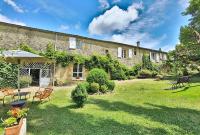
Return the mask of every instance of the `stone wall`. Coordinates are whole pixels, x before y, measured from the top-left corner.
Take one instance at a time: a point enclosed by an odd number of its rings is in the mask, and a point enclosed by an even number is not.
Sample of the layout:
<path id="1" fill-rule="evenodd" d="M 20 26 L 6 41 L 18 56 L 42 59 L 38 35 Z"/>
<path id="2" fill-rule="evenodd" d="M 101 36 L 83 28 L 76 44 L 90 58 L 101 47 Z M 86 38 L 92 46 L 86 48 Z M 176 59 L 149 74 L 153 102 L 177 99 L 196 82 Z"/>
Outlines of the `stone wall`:
<path id="1" fill-rule="evenodd" d="M 84 43 L 80 49 L 71 50 L 69 47 L 69 37 L 71 37 L 75 35 L 64 34 L 62 33 L 53 32 L 31 28 L 24 27 L 20 26 L 12 25 L 4 23 L 0 23 L 0 48 L 9 49 L 18 49 L 20 44 L 25 43 L 29 45 L 33 48 L 37 50 L 45 50 L 48 43 L 52 43 L 52 44 L 56 45 L 56 49 L 61 50 L 65 50 L 70 53 L 76 53 L 90 56 L 88 55 L 96 54 L 105 55 L 105 51 L 109 49 L 109 52 L 112 56 L 114 58 L 119 59 L 119 61 L 128 66 L 132 66 L 137 63 L 141 63 L 143 53 L 150 54 L 150 50 L 138 47 L 127 45 L 117 43 L 101 41 L 82 37 L 78 36 L 76 36 L 76 40 Z M 133 57 L 131 58 L 117 58 L 118 48 L 118 47 L 122 47 L 122 48 L 127 50 L 127 57 L 128 55 L 128 49 L 136 49 L 137 51 L 137 55 L 133 55 Z"/>
<path id="2" fill-rule="evenodd" d="M 79 36 L 61 33 L 44 30 L 32 28 L 21 26 L 4 23 L 0 22 L 0 48 L 7 49 L 15 49 L 19 48 L 19 45 L 23 43 L 27 44 L 33 48 L 34 49 L 39 50 L 41 51 L 46 49 L 47 44 L 51 43 L 54 44 L 57 50 L 65 50 L 69 53 L 75 53 L 84 55 L 89 56 L 93 54 L 106 55 L 106 50 L 108 50 L 112 57 L 119 60 L 122 63 L 130 67 L 138 63 L 141 63 L 143 54 L 150 54 L 150 52 L 155 52 L 160 55 L 160 52 L 155 50 L 147 49 L 139 47 L 128 45 L 117 43 L 98 40 L 83 37 Z M 58 78 L 67 79 L 71 79 L 72 73 L 72 67 L 74 66 L 71 66 L 66 69 L 59 68 L 59 69 L 56 74 Z M 70 49 L 69 46 L 69 38 L 71 37 L 75 37 L 78 43 L 79 41 L 83 43 L 80 49 Z M 118 58 L 118 47 L 123 47 L 121 48 L 126 50 L 126 52 L 127 58 Z M 137 55 L 133 55 L 132 58 L 128 58 L 128 49 L 132 49 L 137 51 Z"/>

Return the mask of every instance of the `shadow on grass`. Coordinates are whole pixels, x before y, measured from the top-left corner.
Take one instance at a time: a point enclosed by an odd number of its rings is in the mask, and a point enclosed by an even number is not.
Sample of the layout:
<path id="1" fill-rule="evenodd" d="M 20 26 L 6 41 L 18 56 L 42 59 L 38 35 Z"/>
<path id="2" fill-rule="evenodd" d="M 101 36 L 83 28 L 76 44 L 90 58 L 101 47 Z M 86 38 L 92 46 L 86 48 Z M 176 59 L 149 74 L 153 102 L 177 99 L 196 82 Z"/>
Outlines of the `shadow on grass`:
<path id="1" fill-rule="evenodd" d="M 199 118 L 200 120 L 200 111 L 190 109 L 186 108 L 175 108 L 158 105 L 146 103 L 147 106 L 135 106 L 131 105 L 121 102 L 109 102 L 105 100 L 99 99 L 92 99 L 92 101 L 102 109 L 109 112 L 110 111 L 123 111 L 133 115 L 136 115 L 144 117 L 153 121 L 159 122 L 165 124 L 178 126 L 181 129 L 177 132 L 180 134 L 184 134 L 188 133 L 193 134 L 199 134 L 200 132 L 200 126 L 199 128 L 200 123 Z"/>
<path id="2" fill-rule="evenodd" d="M 171 92 L 174 93 L 178 93 L 186 91 L 190 88 L 197 87 L 199 87 L 200 85 L 196 85 L 192 86 L 185 86 L 184 89 L 177 91 Z"/>
<path id="3" fill-rule="evenodd" d="M 31 134 L 47 135 L 50 134 L 62 135 L 66 134 L 66 135 L 70 134 L 79 135 L 109 135 L 116 134 L 114 135 L 139 134 L 167 134 L 167 131 L 161 128 L 151 128 L 140 125 L 134 124 L 134 122 L 130 124 L 126 124 L 120 123 L 110 118 L 105 118 L 95 117 L 95 113 L 94 115 L 90 115 L 86 113 L 79 113 L 75 111 L 78 109 L 74 109 L 74 106 L 59 107 L 55 105 L 51 104 L 44 106 L 39 106 L 36 104 L 30 104 L 30 108 L 31 108 L 28 116 L 28 132 Z"/>

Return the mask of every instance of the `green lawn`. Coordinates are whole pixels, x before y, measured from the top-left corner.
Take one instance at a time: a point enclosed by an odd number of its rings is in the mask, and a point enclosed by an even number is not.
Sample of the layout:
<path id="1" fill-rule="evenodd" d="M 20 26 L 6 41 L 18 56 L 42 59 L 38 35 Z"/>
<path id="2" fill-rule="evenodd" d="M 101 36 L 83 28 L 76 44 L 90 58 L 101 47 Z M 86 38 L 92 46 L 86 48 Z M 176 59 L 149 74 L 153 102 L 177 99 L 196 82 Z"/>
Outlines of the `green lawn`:
<path id="1" fill-rule="evenodd" d="M 45 102 L 41 104 L 35 103 L 33 104 L 29 103 L 30 111 L 28 117 L 28 134 L 33 135 L 64 135 L 62 134 L 71 135 L 96 135 L 94 134 L 103 135 L 107 135 L 111 134 L 118 135 L 141 134 L 163 135 L 166 134 L 200 134 L 200 82 L 200 78 L 195 79 L 196 83 L 192 83 L 190 87 L 183 88 L 176 90 L 163 90 L 170 87 L 167 81 L 141 80 L 137 80 L 122 82 L 118 82 L 116 90 L 114 94 L 88 96 L 90 97 L 85 107 L 80 109 L 76 109 L 70 98 L 71 89 L 65 90 L 59 90 L 54 93 L 50 102 Z M 1 106 L 0 115 L 7 110 Z M 0 135 L 3 129 L 0 128 Z"/>

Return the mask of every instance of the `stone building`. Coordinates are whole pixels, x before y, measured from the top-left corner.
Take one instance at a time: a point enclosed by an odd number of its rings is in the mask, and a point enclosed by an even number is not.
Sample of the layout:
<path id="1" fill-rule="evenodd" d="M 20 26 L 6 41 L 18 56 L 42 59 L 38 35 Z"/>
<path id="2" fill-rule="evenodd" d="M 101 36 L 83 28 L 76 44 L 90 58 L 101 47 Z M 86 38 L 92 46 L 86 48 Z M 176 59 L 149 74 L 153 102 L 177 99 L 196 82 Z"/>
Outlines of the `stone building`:
<path id="1" fill-rule="evenodd" d="M 0 22 L 0 48 L 7 49 L 18 49 L 20 44 L 25 43 L 29 45 L 34 49 L 39 50 L 45 50 L 47 45 L 47 44 L 51 43 L 55 45 L 55 49 L 60 50 L 65 50 L 70 53 L 76 53 L 88 56 L 95 54 L 105 55 L 108 53 L 114 58 L 118 59 L 122 63 L 130 67 L 136 64 L 141 62 L 143 54 L 147 54 L 150 55 L 150 59 L 154 62 L 159 63 L 167 59 L 167 53 L 160 50 L 156 50 L 140 47 L 140 42 L 136 42 L 136 46 L 125 44 L 108 41 L 98 40 L 80 36 L 45 30 L 34 28 L 22 26 Z M 87 72 L 83 65 L 79 65 L 75 64 L 67 67 L 68 68 L 57 68 L 56 73 L 56 77 L 62 80 L 76 80 L 77 78 L 80 80 L 85 79 Z"/>

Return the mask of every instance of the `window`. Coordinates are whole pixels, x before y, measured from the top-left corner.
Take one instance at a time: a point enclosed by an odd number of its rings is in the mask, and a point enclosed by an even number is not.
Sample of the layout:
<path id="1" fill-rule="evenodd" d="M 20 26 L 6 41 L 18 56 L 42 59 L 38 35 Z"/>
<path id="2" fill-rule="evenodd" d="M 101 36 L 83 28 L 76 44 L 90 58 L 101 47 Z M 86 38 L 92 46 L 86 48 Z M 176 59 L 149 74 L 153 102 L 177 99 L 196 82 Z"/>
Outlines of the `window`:
<path id="1" fill-rule="evenodd" d="M 73 77 L 77 79 L 84 77 L 83 76 L 83 64 L 74 64 L 73 69 Z"/>
<path id="2" fill-rule="evenodd" d="M 152 52 L 151 54 L 152 56 L 150 57 L 154 60 L 156 60 L 156 53 Z"/>
<path id="3" fill-rule="evenodd" d="M 109 54 L 109 50 L 105 50 L 105 53 L 106 55 Z"/>
<path id="4" fill-rule="evenodd" d="M 123 49 L 122 52 L 122 58 L 126 58 L 126 50 Z"/>
<path id="5" fill-rule="evenodd" d="M 134 51 L 134 55 L 137 55 L 137 52 L 135 48 Z"/>
<path id="6" fill-rule="evenodd" d="M 69 48 L 72 49 L 76 49 L 76 38 L 72 37 L 70 37 L 69 40 Z"/>
<path id="7" fill-rule="evenodd" d="M 81 41 L 79 40 L 78 39 L 76 48 L 78 49 L 82 49 L 82 46 L 85 44 Z"/>

